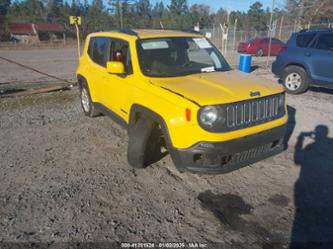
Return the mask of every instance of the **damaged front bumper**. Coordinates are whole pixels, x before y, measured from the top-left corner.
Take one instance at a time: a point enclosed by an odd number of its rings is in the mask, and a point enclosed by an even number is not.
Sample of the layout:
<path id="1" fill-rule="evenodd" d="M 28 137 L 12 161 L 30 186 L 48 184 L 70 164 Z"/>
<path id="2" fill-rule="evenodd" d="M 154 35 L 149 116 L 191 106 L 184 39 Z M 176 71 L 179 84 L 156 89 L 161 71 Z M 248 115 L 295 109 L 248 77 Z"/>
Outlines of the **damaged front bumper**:
<path id="1" fill-rule="evenodd" d="M 286 128 L 286 124 L 263 132 L 241 138 L 223 142 L 200 142 L 189 148 L 185 149 L 179 149 L 173 148 L 170 154 L 177 168 L 181 171 L 189 171 L 198 173 L 219 174 L 226 173 L 259 161 L 282 152 L 284 148 L 283 141 Z"/>

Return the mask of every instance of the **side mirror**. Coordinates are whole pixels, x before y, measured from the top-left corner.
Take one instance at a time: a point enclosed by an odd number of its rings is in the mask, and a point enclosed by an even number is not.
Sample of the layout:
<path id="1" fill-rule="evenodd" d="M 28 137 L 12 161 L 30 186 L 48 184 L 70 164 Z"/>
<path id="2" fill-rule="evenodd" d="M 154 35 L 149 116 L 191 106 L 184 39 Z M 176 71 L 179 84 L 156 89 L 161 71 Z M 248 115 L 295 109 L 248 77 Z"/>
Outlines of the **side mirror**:
<path id="1" fill-rule="evenodd" d="M 125 68 L 123 63 L 122 62 L 114 61 L 109 61 L 111 62 L 107 62 L 107 72 L 111 74 L 124 74 L 125 72 Z"/>

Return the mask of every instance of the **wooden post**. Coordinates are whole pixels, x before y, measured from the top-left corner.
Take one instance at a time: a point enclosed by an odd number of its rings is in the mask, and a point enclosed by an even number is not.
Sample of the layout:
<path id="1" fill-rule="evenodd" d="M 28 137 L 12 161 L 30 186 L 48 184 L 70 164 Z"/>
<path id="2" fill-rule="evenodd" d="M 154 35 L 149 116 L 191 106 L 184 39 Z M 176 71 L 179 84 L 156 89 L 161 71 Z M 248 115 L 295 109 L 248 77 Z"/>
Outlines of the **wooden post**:
<path id="1" fill-rule="evenodd" d="M 279 34 L 279 36 L 278 36 L 281 41 L 282 28 L 284 20 L 284 15 L 282 15 L 280 23 Z"/>
<path id="2" fill-rule="evenodd" d="M 77 23 L 75 23 L 76 31 L 77 39 L 77 43 L 78 55 L 79 61 L 80 59 L 80 55 L 81 57 L 80 53 L 81 55 L 80 50 L 80 41 L 79 28 Z"/>

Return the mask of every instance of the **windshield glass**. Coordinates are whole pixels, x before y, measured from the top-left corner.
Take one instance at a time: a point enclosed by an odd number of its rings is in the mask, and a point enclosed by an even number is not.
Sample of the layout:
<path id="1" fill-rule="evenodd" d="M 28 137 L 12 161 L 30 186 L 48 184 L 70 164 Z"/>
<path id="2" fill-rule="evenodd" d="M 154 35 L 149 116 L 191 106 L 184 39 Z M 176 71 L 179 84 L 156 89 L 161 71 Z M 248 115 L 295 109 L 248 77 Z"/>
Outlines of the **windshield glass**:
<path id="1" fill-rule="evenodd" d="M 172 38 L 165 38 L 143 39 L 137 41 L 137 47 L 140 66 L 143 73 L 148 76 L 157 77 L 167 77 L 187 75 L 191 74 L 204 72 L 225 71 L 230 70 L 229 66 L 222 55 L 206 38 L 196 37 L 174 37 Z"/>

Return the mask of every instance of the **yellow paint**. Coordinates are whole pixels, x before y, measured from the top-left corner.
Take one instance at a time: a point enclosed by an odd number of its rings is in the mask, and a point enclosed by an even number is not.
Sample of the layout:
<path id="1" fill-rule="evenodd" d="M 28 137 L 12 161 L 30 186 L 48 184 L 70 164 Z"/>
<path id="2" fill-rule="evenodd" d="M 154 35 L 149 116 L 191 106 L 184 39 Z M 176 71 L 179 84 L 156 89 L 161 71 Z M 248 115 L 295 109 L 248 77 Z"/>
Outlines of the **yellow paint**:
<path id="1" fill-rule="evenodd" d="M 230 132 L 220 133 L 213 133 L 203 130 L 197 122 L 197 113 L 201 106 L 228 103 L 249 99 L 251 91 L 261 91 L 261 97 L 283 92 L 283 87 L 273 82 L 269 81 L 236 71 L 205 73 L 179 77 L 161 78 L 155 78 L 144 76 L 140 69 L 136 47 L 136 40 L 142 38 L 173 37 L 178 36 L 197 37 L 202 35 L 167 31 L 136 30 L 138 36 L 131 35 L 115 32 L 101 32 L 88 35 L 80 61 L 77 73 L 85 77 L 88 83 L 92 100 L 103 104 L 128 122 L 131 107 L 135 104 L 140 104 L 160 115 L 164 120 L 167 126 L 173 146 L 177 148 L 187 148 L 200 141 L 215 142 L 232 140 L 267 130 L 285 124 L 288 118 L 287 114 L 282 118 L 256 126 Z M 88 46 L 90 38 L 95 36 L 117 38 L 129 42 L 133 70 L 133 74 L 123 77 L 108 73 L 107 69 L 94 63 L 87 54 Z M 185 111 L 188 107 L 191 111 L 191 122 L 186 121 Z M 176 95 L 174 91 L 184 96 Z"/>
<path id="2" fill-rule="evenodd" d="M 73 25 L 78 24 L 76 25 L 81 25 L 81 17 L 79 16 L 70 16 L 70 24 Z"/>

